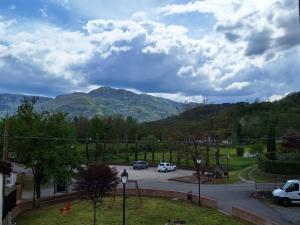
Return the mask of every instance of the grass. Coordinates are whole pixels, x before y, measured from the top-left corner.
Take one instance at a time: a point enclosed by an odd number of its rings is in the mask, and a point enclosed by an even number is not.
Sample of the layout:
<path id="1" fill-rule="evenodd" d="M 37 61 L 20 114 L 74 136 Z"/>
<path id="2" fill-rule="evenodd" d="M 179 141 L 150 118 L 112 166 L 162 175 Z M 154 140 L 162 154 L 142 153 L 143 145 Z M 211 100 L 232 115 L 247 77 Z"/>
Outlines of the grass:
<path id="1" fill-rule="evenodd" d="M 248 180 L 262 182 L 272 182 L 270 183 L 277 182 L 283 182 L 289 179 L 292 179 L 296 176 L 292 175 L 279 175 L 267 173 L 260 170 L 257 165 L 253 165 L 244 169 L 239 172 L 239 176 L 240 176 Z"/>
<path id="2" fill-rule="evenodd" d="M 126 208 L 126 224 L 133 225 L 162 225 L 166 223 L 169 218 L 172 221 L 179 219 L 187 221 L 187 224 L 192 225 L 236 225 L 249 224 L 227 215 L 225 215 L 213 209 L 203 207 L 199 209 L 197 206 L 187 202 L 176 200 L 172 200 L 160 198 L 142 198 L 143 206 L 139 208 L 139 202 L 137 197 L 130 197 L 126 199 L 127 203 Z M 87 202 L 78 202 L 73 205 L 71 212 L 67 215 L 59 215 L 59 209 L 64 205 L 58 205 L 34 210 L 27 212 L 16 219 L 17 224 L 28 225 L 87 225 L 92 224 L 92 219 L 93 217 L 91 204 Z M 122 214 L 122 207 L 121 198 L 117 198 L 114 208 L 112 205 L 112 198 L 106 198 L 103 203 L 97 211 L 97 225 L 117 225 L 121 224 Z"/>

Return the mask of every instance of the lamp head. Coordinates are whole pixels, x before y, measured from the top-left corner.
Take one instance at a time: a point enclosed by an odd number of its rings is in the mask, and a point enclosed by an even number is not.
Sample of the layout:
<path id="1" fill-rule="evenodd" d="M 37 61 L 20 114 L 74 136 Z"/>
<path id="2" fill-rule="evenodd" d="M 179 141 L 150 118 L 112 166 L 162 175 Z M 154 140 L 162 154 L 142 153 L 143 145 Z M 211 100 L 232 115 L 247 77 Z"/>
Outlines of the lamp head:
<path id="1" fill-rule="evenodd" d="M 128 172 L 127 174 L 126 170 L 125 168 L 121 175 L 121 180 L 122 184 L 126 184 L 128 181 Z"/>

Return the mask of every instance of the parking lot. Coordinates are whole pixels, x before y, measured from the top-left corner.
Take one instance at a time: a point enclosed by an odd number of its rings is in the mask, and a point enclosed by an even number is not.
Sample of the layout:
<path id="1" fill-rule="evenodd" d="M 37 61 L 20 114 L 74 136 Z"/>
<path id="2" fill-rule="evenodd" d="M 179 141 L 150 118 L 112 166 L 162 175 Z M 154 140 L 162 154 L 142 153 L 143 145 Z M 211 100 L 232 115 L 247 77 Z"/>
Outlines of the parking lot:
<path id="1" fill-rule="evenodd" d="M 150 167 L 146 169 L 138 170 L 133 170 L 132 166 L 122 166 L 116 165 L 112 166 L 115 167 L 119 172 L 120 175 L 125 168 L 129 175 L 129 179 L 134 180 L 145 180 L 150 181 L 148 180 L 164 181 L 168 181 L 168 179 L 176 177 L 184 176 L 188 176 L 192 175 L 194 171 L 185 170 L 177 169 L 176 171 L 166 172 L 157 172 L 157 168 L 155 167 Z"/>

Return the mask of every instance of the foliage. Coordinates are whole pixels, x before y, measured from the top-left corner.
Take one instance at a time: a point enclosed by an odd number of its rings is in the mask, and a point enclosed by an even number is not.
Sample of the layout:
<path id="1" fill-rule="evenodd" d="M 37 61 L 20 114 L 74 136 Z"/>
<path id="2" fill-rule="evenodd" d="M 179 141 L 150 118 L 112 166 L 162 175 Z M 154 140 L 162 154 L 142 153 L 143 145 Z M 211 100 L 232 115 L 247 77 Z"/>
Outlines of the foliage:
<path id="1" fill-rule="evenodd" d="M 6 119 L 2 118 L 0 118 L 0 134 L 4 134 L 5 123 Z M 3 139 L 1 140 L 0 138 L 0 149 L 3 149 Z M 3 151 L 2 153 L 2 150 L 0 154 L 1 158 L 2 158 Z"/>
<path id="2" fill-rule="evenodd" d="M 238 147 L 237 146 L 236 151 L 237 156 L 242 157 L 244 153 L 244 148 L 242 147 Z"/>
<path id="3" fill-rule="evenodd" d="M 264 145 L 260 143 L 257 143 L 250 146 L 250 153 L 254 154 L 258 153 L 262 153 L 264 150 Z"/>
<path id="4" fill-rule="evenodd" d="M 98 205 L 102 203 L 102 200 L 105 194 L 110 191 L 118 184 L 118 179 L 117 175 L 118 173 L 116 169 L 105 165 L 91 165 L 86 168 L 84 167 L 80 168 L 78 173 L 76 177 L 75 187 L 75 191 L 77 191 L 80 198 L 82 199 L 89 200 L 93 202 L 94 212 L 94 225 L 96 224 L 96 209 Z"/>
<path id="5" fill-rule="evenodd" d="M 258 165 L 261 170 L 270 173 L 274 174 L 289 175 L 299 175 L 300 167 L 300 161 L 296 159 L 291 158 L 291 160 L 284 159 L 284 157 L 282 158 L 282 155 L 277 153 L 271 152 L 264 154 L 260 154 L 258 158 Z"/>
<path id="6" fill-rule="evenodd" d="M 284 147 L 290 149 L 300 150 L 300 136 L 291 136 L 293 137 L 288 137 L 284 139 L 283 146 Z"/>
<path id="7" fill-rule="evenodd" d="M 50 113 L 46 111 L 41 112 L 37 112 L 33 109 L 38 99 L 34 98 L 24 98 L 15 115 L 10 120 L 10 135 L 14 137 L 10 143 L 10 149 L 16 152 L 19 162 L 32 169 L 34 177 L 34 188 L 37 198 L 40 199 L 40 193 L 41 185 L 52 179 L 58 182 L 65 182 L 72 177 L 73 171 L 80 163 L 79 153 L 69 148 L 71 143 L 66 142 L 61 139 L 48 139 L 53 137 L 62 138 L 73 137 L 74 131 L 71 125 L 67 122 L 65 114 L 59 113 Z"/>
<path id="8" fill-rule="evenodd" d="M 275 125 L 271 123 L 269 126 L 268 130 L 267 139 L 267 152 L 272 152 L 276 151 L 276 138 Z"/>
<path id="9" fill-rule="evenodd" d="M 153 134 L 159 137 L 162 131 L 165 133 L 164 139 L 184 139 L 190 136 L 205 138 L 209 136 L 217 136 L 224 139 L 229 138 L 237 142 L 247 142 L 248 138 L 253 139 L 257 139 L 278 136 L 296 135 L 300 133 L 300 106 L 296 103 L 300 101 L 300 93 L 293 93 L 279 101 L 273 102 L 255 102 L 251 104 L 243 102 L 231 104 L 204 104 L 200 105 L 196 108 L 187 111 L 179 115 L 158 121 L 151 122 L 146 124 Z M 270 139 L 273 145 L 271 148 L 274 150 L 274 139 Z"/>

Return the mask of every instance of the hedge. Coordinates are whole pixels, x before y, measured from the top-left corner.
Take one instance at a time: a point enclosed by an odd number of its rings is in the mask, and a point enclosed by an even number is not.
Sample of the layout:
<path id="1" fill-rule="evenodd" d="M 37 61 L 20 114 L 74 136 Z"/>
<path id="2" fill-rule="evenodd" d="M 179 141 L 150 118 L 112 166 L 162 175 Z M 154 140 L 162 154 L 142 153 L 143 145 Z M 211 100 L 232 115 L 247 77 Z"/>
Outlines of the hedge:
<path id="1" fill-rule="evenodd" d="M 258 165 L 261 170 L 268 173 L 283 175 L 299 175 L 300 173 L 300 161 L 291 160 L 275 160 L 278 158 L 280 154 L 279 155 L 273 152 L 269 153 L 261 154 L 258 157 Z"/>

